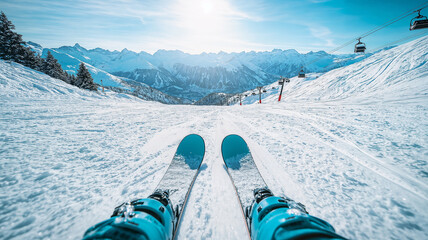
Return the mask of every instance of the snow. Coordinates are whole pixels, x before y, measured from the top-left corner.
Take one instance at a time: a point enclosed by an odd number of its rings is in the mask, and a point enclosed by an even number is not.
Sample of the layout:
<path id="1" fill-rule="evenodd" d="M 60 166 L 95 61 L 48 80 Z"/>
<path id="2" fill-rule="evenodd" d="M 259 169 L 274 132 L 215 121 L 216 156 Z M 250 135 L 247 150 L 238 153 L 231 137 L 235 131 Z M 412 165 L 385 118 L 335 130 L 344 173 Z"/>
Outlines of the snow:
<path id="1" fill-rule="evenodd" d="M 130 89 L 122 84 L 122 80 L 120 78 L 113 75 L 107 72 L 97 68 L 85 62 L 85 65 L 88 69 L 95 83 L 102 85 L 101 84 L 101 80 L 103 86 L 118 87 L 125 89 Z M 81 62 L 80 60 L 66 53 L 62 53 L 55 50 L 49 49 L 43 49 L 43 56 L 44 58 L 48 51 L 50 51 L 52 55 L 56 58 L 63 68 L 66 71 L 71 74 L 76 75 L 78 71 L 79 66 Z M 85 60 L 89 57 L 84 57 Z"/>
<path id="2" fill-rule="evenodd" d="M 103 94 L 81 90 L 55 79 L 16 64 L 0 61 L 0 204 L 0 239 L 80 239 L 87 228 L 109 217 L 115 206 L 132 199 L 146 197 L 154 191 L 182 138 L 191 133 L 202 135 L 206 145 L 205 157 L 188 201 L 179 231 L 178 239 L 248 239 L 238 199 L 221 158 L 220 146 L 224 137 L 230 134 L 238 134 L 246 140 L 258 167 L 267 184 L 276 195 L 285 195 L 304 204 L 310 213 L 331 223 L 339 234 L 351 239 L 428 239 L 428 185 L 428 145 L 427 56 L 428 36 L 405 44 L 376 54 L 358 63 L 323 74 L 313 74 L 307 79 L 293 78 L 284 88 L 284 101 L 277 103 L 278 85 L 268 86 L 262 104 L 254 104 L 259 96 L 246 97 L 243 106 L 212 106 L 168 105 L 140 100 L 124 94 L 109 93 Z"/>
<path id="3" fill-rule="evenodd" d="M 125 97 L 134 101 L 141 101 L 141 99 L 118 93 L 107 91 L 105 93 L 93 92 L 80 89 L 57 79 L 54 79 L 42 73 L 12 62 L 13 63 L 7 63 L 1 60 L 0 61 L 0 101 L 14 101 L 17 99 L 26 99 L 30 101 L 33 99 L 40 99 L 44 100 L 49 99 L 71 99 L 69 98 L 78 99 L 113 99 L 118 100 Z"/>

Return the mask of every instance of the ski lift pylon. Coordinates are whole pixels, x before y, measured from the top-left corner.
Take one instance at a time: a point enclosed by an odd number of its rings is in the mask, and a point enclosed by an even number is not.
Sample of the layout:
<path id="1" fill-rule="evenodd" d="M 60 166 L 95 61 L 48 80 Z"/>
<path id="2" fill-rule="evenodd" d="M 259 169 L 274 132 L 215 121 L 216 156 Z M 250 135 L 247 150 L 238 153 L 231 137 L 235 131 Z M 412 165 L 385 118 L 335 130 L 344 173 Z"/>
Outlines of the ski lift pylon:
<path id="1" fill-rule="evenodd" d="M 356 53 L 364 53 L 366 49 L 366 47 L 364 43 L 360 41 L 362 39 L 360 38 L 356 39 L 358 40 L 358 43 L 356 43 L 354 51 Z"/>
<path id="2" fill-rule="evenodd" d="M 417 9 L 418 15 L 419 16 L 414 17 L 411 21 L 409 30 L 415 30 L 419 29 L 428 28 L 428 19 L 427 17 L 420 14 L 420 11 L 423 9 L 419 9 L 418 11 Z"/>

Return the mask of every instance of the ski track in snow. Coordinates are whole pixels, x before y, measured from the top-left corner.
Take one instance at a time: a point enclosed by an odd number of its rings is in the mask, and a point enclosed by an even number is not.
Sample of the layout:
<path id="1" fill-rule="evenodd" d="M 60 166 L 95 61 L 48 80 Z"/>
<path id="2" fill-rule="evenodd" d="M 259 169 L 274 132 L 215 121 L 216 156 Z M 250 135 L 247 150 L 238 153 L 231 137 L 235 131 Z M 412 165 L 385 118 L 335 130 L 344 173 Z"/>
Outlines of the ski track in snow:
<path id="1" fill-rule="evenodd" d="M 360 161 L 371 161 L 375 152 L 371 154 L 356 154 L 360 149 L 348 149 L 355 144 L 342 141 L 337 137 L 333 138 L 325 130 L 313 128 L 314 123 L 305 121 L 312 117 L 320 125 L 330 124 L 317 118 L 305 115 L 303 122 L 299 111 L 282 111 L 278 109 L 273 114 L 271 109 L 261 106 L 254 107 L 253 111 L 243 111 L 229 117 L 230 121 L 235 121 L 235 125 L 239 126 L 241 134 L 247 137 L 256 162 L 268 184 L 276 194 L 286 195 L 304 203 L 308 207 L 308 211 L 316 216 L 322 216 L 333 224 L 338 232 L 352 239 L 378 239 L 385 238 L 385 227 L 390 226 L 388 238 L 401 238 L 405 236 L 411 239 L 423 239 L 426 233 L 421 232 L 427 224 L 426 216 L 428 211 L 419 208 L 427 203 L 426 192 L 426 186 L 422 182 L 426 179 L 416 180 L 404 168 L 400 169 L 409 175 L 404 175 L 402 181 L 390 181 L 395 177 L 389 168 L 378 166 L 374 169 L 366 166 Z M 306 109 L 314 110 L 310 107 L 298 105 L 299 110 L 303 113 Z M 408 188 L 415 183 L 420 184 L 421 189 Z M 267 124 L 259 119 L 269 119 L 273 122 Z M 277 154 L 276 158 L 271 156 L 266 149 L 270 149 L 270 153 Z M 360 137 L 359 141 L 364 143 L 366 139 Z M 350 205 L 349 201 L 359 203 L 355 205 Z M 351 225 L 360 227 L 357 231 Z M 284 125 L 274 124 L 281 121 Z M 342 216 L 349 221 L 343 221 Z M 314 115 L 321 114 L 314 111 Z M 266 173 L 262 170 L 267 167 Z M 378 174 L 373 176 L 372 171 Z"/>
<path id="2" fill-rule="evenodd" d="M 353 239 L 409 238 L 422 239 L 426 237 L 427 211 L 424 207 L 427 203 L 426 177 L 416 173 L 427 170 L 425 164 L 418 168 L 410 163 L 426 155 L 426 149 L 390 149 L 384 152 L 372 147 L 373 135 L 382 134 L 398 144 L 411 139 L 422 146 L 426 145 L 426 132 L 414 129 L 415 136 L 403 139 L 399 132 L 385 133 L 370 126 L 373 116 L 367 111 L 378 111 L 369 107 L 347 106 L 348 115 L 341 105 L 325 107 L 291 104 L 284 110 L 267 105 L 238 106 L 226 107 L 170 106 L 153 103 L 123 103 L 73 100 L 59 104 L 41 100 L 32 102 L 2 102 L 0 125 L 2 168 L 1 183 L 1 238 L 10 239 L 79 239 L 88 227 L 108 217 L 118 204 L 139 197 L 146 197 L 153 191 L 166 170 L 180 140 L 190 132 L 203 136 L 206 144 L 206 155 L 185 209 L 177 239 L 246 239 L 248 236 L 239 203 L 221 157 L 220 145 L 224 137 L 233 133 L 244 137 L 266 182 L 277 195 L 286 195 L 305 204 L 309 212 L 330 222 L 340 234 Z M 380 161 L 387 161 L 389 168 L 379 165 L 370 165 L 374 155 Z M 406 121 L 410 115 L 415 118 L 416 109 L 400 112 Z M 356 125 L 347 118 L 359 117 L 361 124 Z M 388 154 L 400 154 L 401 161 L 395 161 Z M 399 124 L 402 119 L 396 118 L 390 121 L 391 126 Z M 394 176 L 395 171 L 402 169 L 402 175 Z M 341 119 L 334 118 L 341 113 Z M 397 178 L 402 182 L 391 181 Z"/>
<path id="3" fill-rule="evenodd" d="M 317 118 L 309 117 L 300 113 L 296 112 L 293 115 L 306 121 L 311 119 L 312 121 L 306 123 L 310 129 L 310 132 L 304 132 L 317 138 L 322 142 L 326 144 L 352 159 L 383 177 L 389 180 L 411 192 L 418 195 L 423 199 L 428 200 L 427 196 L 423 194 L 428 191 L 427 186 L 422 182 L 412 177 L 409 173 L 405 174 L 402 174 L 403 169 L 396 169 L 388 164 L 373 156 L 368 152 L 363 150 L 346 138 L 341 132 L 334 129 L 328 130 L 323 129 L 318 123 L 319 122 Z M 264 111 L 267 113 L 272 113 L 272 111 Z M 391 162 L 392 162 L 392 159 L 386 159 Z M 286 116 L 284 113 L 279 115 Z M 380 172 L 379 169 L 383 169 Z M 339 145 L 339 147 L 335 146 Z"/>

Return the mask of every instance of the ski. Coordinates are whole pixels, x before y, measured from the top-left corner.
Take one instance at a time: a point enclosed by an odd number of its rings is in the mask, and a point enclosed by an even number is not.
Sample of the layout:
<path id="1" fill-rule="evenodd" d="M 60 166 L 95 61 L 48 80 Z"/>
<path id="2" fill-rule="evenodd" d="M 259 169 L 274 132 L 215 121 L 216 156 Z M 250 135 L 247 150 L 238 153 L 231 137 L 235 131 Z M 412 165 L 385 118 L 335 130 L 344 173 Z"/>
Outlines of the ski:
<path id="1" fill-rule="evenodd" d="M 306 210 L 304 205 L 286 197 L 279 197 L 274 195 L 268 187 L 258 169 L 256 164 L 246 143 L 239 135 L 230 135 L 224 138 L 221 148 L 223 159 L 229 176 L 235 188 L 236 193 L 241 205 L 242 211 L 250 238 L 254 240 L 265 239 L 285 240 L 298 239 L 346 239 L 335 233 L 333 227 L 326 221 L 310 215 Z"/>
<path id="2" fill-rule="evenodd" d="M 254 197 L 253 192 L 255 189 L 268 188 L 256 165 L 249 149 L 245 141 L 239 135 L 229 135 L 223 139 L 221 148 L 223 160 L 227 168 L 227 171 L 234 186 L 241 205 L 243 215 L 246 221 L 246 224 L 249 235 L 251 235 L 247 210 L 252 206 Z"/>
<path id="3" fill-rule="evenodd" d="M 181 141 L 173 158 L 167 170 L 158 185 L 156 191 L 169 191 L 169 197 L 174 207 L 175 217 L 176 221 L 173 235 L 173 239 L 177 232 L 184 209 L 189 195 L 201 166 L 205 152 L 205 144 L 203 139 L 200 135 L 192 134 L 187 136 Z"/>
<path id="4" fill-rule="evenodd" d="M 196 134 L 192 134 L 187 136 L 181 141 L 171 162 L 162 178 L 158 184 L 155 191 L 147 198 L 138 199 L 133 201 L 124 203 L 116 207 L 111 218 L 100 223 L 88 229 L 85 233 L 83 240 L 99 239 L 175 239 L 189 194 L 192 188 L 199 171 L 205 152 L 205 144 L 203 138 Z"/>

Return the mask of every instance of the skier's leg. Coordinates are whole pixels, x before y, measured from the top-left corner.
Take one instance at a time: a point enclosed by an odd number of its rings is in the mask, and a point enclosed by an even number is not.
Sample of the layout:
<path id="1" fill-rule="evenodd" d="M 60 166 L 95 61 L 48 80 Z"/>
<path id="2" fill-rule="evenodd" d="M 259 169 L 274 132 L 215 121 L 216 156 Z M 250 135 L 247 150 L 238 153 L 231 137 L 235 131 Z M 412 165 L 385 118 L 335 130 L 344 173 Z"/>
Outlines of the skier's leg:
<path id="1" fill-rule="evenodd" d="M 97 224 L 86 231 L 83 238 L 84 240 L 101 239 L 131 239 L 136 240 L 171 239 L 174 229 L 176 218 L 170 201 L 168 197 L 169 195 L 167 191 L 158 190 L 147 198 L 141 199 L 126 203 L 121 204 L 120 206 L 116 207 L 111 218 Z"/>
<path id="2" fill-rule="evenodd" d="M 255 198 L 252 207 L 246 211 L 247 218 L 250 228 L 252 240 L 261 239 L 274 239 L 278 240 L 305 239 L 346 239 L 336 234 L 334 229 L 328 222 L 310 215 L 308 213 L 303 205 L 287 198 L 275 197 L 268 188 L 254 189 L 254 196 Z"/>

